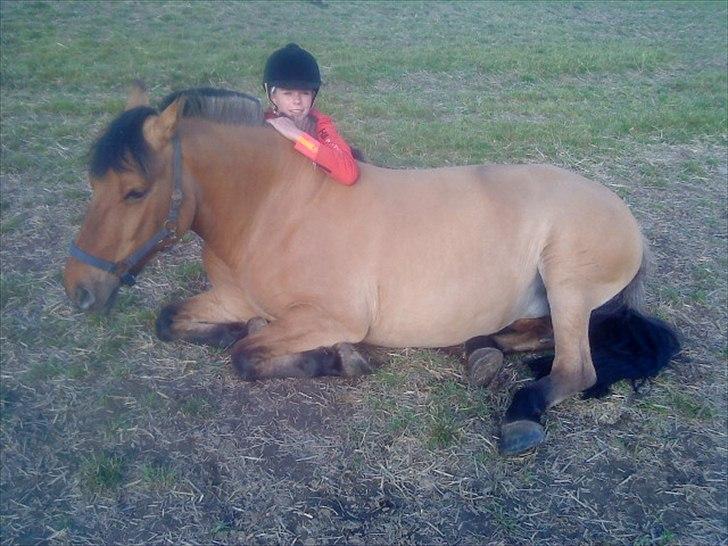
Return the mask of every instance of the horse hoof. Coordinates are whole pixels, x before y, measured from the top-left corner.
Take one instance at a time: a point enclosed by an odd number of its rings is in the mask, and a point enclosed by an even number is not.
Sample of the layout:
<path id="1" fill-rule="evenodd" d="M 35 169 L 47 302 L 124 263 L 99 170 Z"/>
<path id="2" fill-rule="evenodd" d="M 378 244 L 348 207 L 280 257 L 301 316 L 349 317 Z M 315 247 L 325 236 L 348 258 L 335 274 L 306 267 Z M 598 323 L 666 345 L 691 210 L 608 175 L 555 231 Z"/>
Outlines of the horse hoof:
<path id="1" fill-rule="evenodd" d="M 372 373 L 373 369 L 368 359 L 361 354 L 352 344 L 346 343 L 339 343 L 333 347 L 338 354 L 341 364 L 342 370 L 342 375 L 349 377 L 355 377 Z"/>
<path id="2" fill-rule="evenodd" d="M 505 424 L 501 427 L 500 448 L 501 455 L 509 456 L 513 456 L 522 454 L 542 443 L 545 438 L 545 431 L 543 426 L 533 421 L 525 420 L 520 420 Z"/>
<path id="3" fill-rule="evenodd" d="M 269 322 L 260 317 L 254 317 L 247 322 L 247 335 L 251 335 L 256 333 L 264 328 Z"/>
<path id="4" fill-rule="evenodd" d="M 468 380 L 471 385 L 478 387 L 484 387 L 490 384 L 499 371 L 503 368 L 504 358 L 503 354 L 499 349 L 488 347 L 476 349 L 469 357 L 467 368 Z"/>

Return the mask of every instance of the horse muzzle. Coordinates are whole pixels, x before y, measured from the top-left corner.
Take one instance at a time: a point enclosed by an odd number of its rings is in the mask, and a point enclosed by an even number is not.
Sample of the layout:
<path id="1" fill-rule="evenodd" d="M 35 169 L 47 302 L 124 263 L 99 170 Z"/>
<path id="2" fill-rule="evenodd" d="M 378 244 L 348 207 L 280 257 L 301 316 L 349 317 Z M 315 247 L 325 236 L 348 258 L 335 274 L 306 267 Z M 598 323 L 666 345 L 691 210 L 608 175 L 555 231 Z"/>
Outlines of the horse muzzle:
<path id="1" fill-rule="evenodd" d="M 94 269 L 69 257 L 64 272 L 64 287 L 67 295 L 77 309 L 84 312 L 108 312 L 112 307 L 117 295 L 120 284 L 119 278 L 111 274 Z"/>

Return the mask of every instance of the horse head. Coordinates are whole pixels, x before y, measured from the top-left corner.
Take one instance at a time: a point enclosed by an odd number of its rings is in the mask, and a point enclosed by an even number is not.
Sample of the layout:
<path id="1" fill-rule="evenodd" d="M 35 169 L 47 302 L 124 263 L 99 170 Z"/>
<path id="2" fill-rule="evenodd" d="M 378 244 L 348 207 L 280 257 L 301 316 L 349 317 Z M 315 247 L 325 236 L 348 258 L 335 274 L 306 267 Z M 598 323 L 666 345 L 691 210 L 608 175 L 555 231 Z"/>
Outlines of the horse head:
<path id="1" fill-rule="evenodd" d="M 67 295 L 78 308 L 85 311 L 97 311 L 110 308 L 120 284 L 133 284 L 135 276 L 155 253 L 173 242 L 192 219 L 179 223 L 182 197 L 181 150 L 176 135 L 177 127 L 186 99 L 180 96 L 160 112 L 150 107 L 148 97 L 142 85 L 137 83 L 130 93 L 125 110 L 112 122 L 94 144 L 89 165 L 89 174 L 92 196 L 84 220 L 65 266 L 64 283 Z"/>

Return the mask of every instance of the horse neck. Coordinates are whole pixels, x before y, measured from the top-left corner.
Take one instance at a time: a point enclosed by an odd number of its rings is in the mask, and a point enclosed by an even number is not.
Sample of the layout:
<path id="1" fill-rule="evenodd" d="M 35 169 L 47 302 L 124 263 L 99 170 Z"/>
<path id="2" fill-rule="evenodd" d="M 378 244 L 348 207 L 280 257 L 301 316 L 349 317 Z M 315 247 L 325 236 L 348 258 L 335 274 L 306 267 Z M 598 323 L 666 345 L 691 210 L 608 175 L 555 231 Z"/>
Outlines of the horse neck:
<path id="1" fill-rule="evenodd" d="M 220 256 L 239 251 L 241 242 L 250 237 L 261 214 L 275 214 L 283 219 L 307 193 L 315 191 L 312 174 L 301 171 L 301 161 L 293 162 L 296 155 L 289 143 L 269 128 L 229 126 L 189 119 L 180 127 L 185 167 L 191 175 L 196 186 L 194 190 L 196 206 L 191 228 Z"/>

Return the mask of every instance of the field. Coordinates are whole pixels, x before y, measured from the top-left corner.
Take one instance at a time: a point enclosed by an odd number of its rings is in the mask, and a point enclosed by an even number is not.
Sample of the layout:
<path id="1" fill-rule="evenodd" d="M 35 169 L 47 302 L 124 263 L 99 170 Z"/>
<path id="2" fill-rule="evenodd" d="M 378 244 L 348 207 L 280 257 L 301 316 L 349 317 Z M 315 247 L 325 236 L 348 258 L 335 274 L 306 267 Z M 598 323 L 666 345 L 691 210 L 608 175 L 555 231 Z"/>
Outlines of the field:
<path id="1" fill-rule="evenodd" d="M 3 544 L 539 544 L 596 544 L 671 545 L 728 543 L 727 321 L 728 296 L 727 3 L 684 2 L 597 3 L 349 2 L 2 2 L 0 6 L 1 74 L 1 428 L 0 537 Z M 341 132 L 376 164 L 400 168 L 500 162 L 548 162 L 577 171 L 612 188 L 630 205 L 653 249 L 655 266 L 648 284 L 648 309 L 680 330 L 685 349 L 668 370 L 638 392 L 621 383 L 603 400 L 570 399 L 548 413 L 546 443 L 526 456 L 506 460 L 497 453 L 498 424 L 513 391 L 530 376 L 515 357 L 489 390 L 468 387 L 459 349 L 381 351 L 383 366 L 362 379 L 281 380 L 246 384 L 236 379 L 225 352 L 183 343 L 163 344 L 154 337 L 153 324 L 160 305 L 201 291 L 206 286 L 198 240 L 192 235 L 147 267 L 137 286 L 122 290 L 115 310 L 107 316 L 85 316 L 72 309 L 61 286 L 61 269 L 91 193 L 86 176 L 87 151 L 96 136 L 123 107 L 129 82 L 142 77 L 156 102 L 172 90 L 203 84 L 261 95 L 260 77 L 267 54 L 293 40 L 316 54 L 325 79 L 318 106 L 336 119 Z"/>

